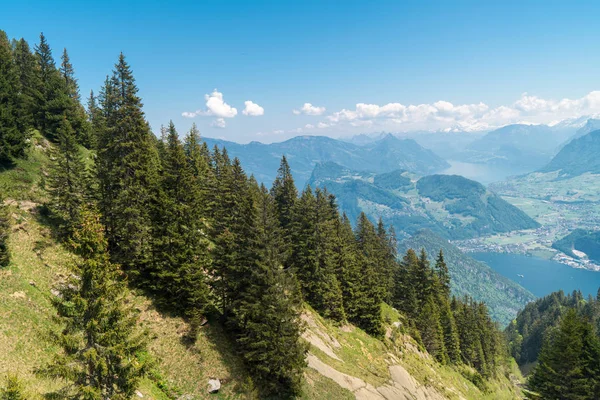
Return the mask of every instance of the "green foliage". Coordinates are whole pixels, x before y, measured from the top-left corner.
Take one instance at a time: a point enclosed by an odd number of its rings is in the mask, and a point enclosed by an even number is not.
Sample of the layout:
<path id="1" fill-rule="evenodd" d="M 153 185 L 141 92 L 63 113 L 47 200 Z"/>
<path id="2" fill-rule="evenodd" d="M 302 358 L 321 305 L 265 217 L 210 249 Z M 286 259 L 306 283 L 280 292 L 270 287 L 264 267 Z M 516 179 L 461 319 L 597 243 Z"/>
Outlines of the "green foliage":
<path id="1" fill-rule="evenodd" d="M 52 300 L 63 328 L 60 334 L 51 333 L 54 341 L 61 349 L 50 363 L 37 371 L 43 376 L 63 379 L 69 383 L 46 397 L 54 399 L 128 399 L 132 397 L 145 370 L 146 364 L 137 356 L 145 351 L 145 335 L 136 328 L 137 317 L 126 301 L 127 292 L 126 285 L 117 267 L 109 261 L 106 242 L 103 235 L 103 227 L 100 223 L 98 215 L 90 211 L 83 211 L 80 225 L 73 235 L 73 246 L 81 259 L 69 278 L 59 287 L 59 295 Z"/>
<path id="2" fill-rule="evenodd" d="M 490 311 L 492 318 L 504 326 L 510 323 L 519 310 L 535 298 L 532 294 L 511 280 L 502 276 L 485 264 L 474 259 L 465 254 L 446 240 L 432 232 L 427 230 L 423 230 L 400 243 L 399 250 L 405 252 L 410 248 L 417 249 L 424 248 L 429 255 L 439 254 L 440 248 L 443 252 L 444 260 L 447 265 L 451 281 L 451 293 L 461 298 L 466 295 L 473 297 L 475 300 L 485 302 Z M 430 261 L 435 263 L 435 258 Z"/>
<path id="3" fill-rule="evenodd" d="M 262 395 L 266 397 L 276 395 L 282 398 L 298 394 L 301 388 L 302 372 L 306 365 L 305 356 L 307 349 L 306 345 L 300 342 L 300 298 L 292 278 L 283 268 L 283 240 L 276 210 L 276 203 L 264 186 L 260 188 L 255 206 L 255 223 L 256 235 L 253 243 L 257 257 L 255 264 L 241 265 L 238 295 L 233 299 L 231 320 L 236 334 L 236 340 L 246 364 Z"/>
<path id="4" fill-rule="evenodd" d="M 131 69 L 121 54 L 113 72 L 111 79 L 107 80 L 100 103 L 102 107 L 103 121 L 103 131 L 98 133 L 97 171 L 99 183 L 100 200 L 99 204 L 107 234 L 111 258 L 115 262 L 122 265 L 134 274 L 147 278 L 152 252 L 152 211 L 158 189 L 159 180 L 158 174 L 159 162 L 153 138 L 142 110 L 142 105 Z"/>
<path id="5" fill-rule="evenodd" d="M 17 376 L 9 374 L 5 380 L 5 385 L 2 387 L 0 387 L 0 400 L 26 400 L 24 392 L 24 386 Z"/>
<path id="6" fill-rule="evenodd" d="M 546 337 L 556 330 L 560 322 L 570 310 L 575 310 L 577 314 L 588 318 L 596 328 L 600 328 L 600 302 L 596 299 L 590 297 L 586 301 L 578 290 L 566 295 L 562 291 L 558 291 L 528 304 L 523 309 L 505 330 L 507 337 L 510 352 L 520 366 L 537 361 Z"/>
<path id="7" fill-rule="evenodd" d="M 28 145 L 28 136 L 26 127 L 22 118 L 23 105 L 18 70 L 13 58 L 12 49 L 8 38 L 5 32 L 0 30 L 0 102 L 2 109 L 0 116 L 0 166 L 13 163 L 14 159 L 24 157 L 26 149 Z"/>
<path id="8" fill-rule="evenodd" d="M 49 208 L 58 223 L 61 234 L 65 238 L 69 238 L 79 221 L 79 214 L 84 202 L 85 188 L 84 190 L 86 168 L 83 160 L 71 125 L 65 116 L 57 133 L 57 146 L 53 148 L 51 156 L 52 163 L 47 183 L 47 188 L 51 199 Z"/>
<path id="9" fill-rule="evenodd" d="M 576 229 L 559 240 L 553 243 L 552 247 L 572 257 L 577 257 L 573 252 L 573 250 L 578 250 L 586 254 L 589 259 L 596 262 L 600 262 L 600 231 L 591 231 L 580 229 Z"/>
<path id="10" fill-rule="evenodd" d="M 600 173 L 600 160 L 597 156 L 600 145 L 600 131 L 596 130 L 578 138 L 574 139 L 561 149 L 561 150 L 544 168 L 540 169 L 540 172 L 560 171 L 560 176 L 562 179 L 580 175 L 587 172 L 595 174 Z"/>
<path id="11" fill-rule="evenodd" d="M 172 121 L 169 126 L 168 135 L 162 162 L 162 176 L 158 210 L 153 231 L 153 249 L 152 284 L 155 291 L 173 308 L 188 316 L 195 317 L 203 315 L 209 303 L 209 295 L 205 277 L 205 272 L 209 266 L 208 239 L 203 207 L 203 196 L 200 179 L 195 171 L 193 162 L 198 162 L 187 157 L 183 146 Z M 199 149 L 189 149 L 195 153 Z M 189 146 L 199 146 L 197 143 Z"/>
<path id="12" fill-rule="evenodd" d="M 574 309 L 570 309 L 565 315 L 555 333 L 546 338 L 539 357 L 539 362 L 528 382 L 529 389 L 543 398 L 554 399 L 595 399 L 600 391 L 600 339 L 595 335 L 593 325 L 577 314 Z"/>

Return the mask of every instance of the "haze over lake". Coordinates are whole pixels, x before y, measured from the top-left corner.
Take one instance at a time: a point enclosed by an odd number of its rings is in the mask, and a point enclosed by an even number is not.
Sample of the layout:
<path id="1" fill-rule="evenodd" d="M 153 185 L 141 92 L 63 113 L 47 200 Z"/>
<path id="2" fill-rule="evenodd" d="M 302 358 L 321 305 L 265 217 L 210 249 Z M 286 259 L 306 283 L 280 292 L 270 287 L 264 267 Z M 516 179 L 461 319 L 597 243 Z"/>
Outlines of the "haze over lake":
<path id="1" fill-rule="evenodd" d="M 590 294 L 595 297 L 600 286 L 600 272 L 578 269 L 550 260 L 522 255 L 506 253 L 470 253 L 472 257 L 487 264 L 496 271 L 520 284 L 538 297 L 542 297 L 560 289 L 567 293 L 579 288 L 585 297 Z"/>

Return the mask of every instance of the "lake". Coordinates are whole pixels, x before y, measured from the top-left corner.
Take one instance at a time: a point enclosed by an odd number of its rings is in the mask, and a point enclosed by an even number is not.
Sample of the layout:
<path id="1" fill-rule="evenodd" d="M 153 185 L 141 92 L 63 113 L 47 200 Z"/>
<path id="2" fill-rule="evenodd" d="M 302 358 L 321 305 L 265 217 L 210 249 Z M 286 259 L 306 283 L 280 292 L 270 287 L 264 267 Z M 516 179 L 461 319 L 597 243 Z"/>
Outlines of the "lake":
<path id="1" fill-rule="evenodd" d="M 561 289 L 566 293 L 577 289 L 581 290 L 584 296 L 590 294 L 595 297 L 600 286 L 600 272 L 572 268 L 566 265 L 550 260 L 522 255 L 505 253 L 467 253 L 472 257 L 487 264 L 497 272 L 518 283 L 538 297 L 542 297 L 553 292 Z"/>
<path id="2" fill-rule="evenodd" d="M 448 160 L 450 167 L 440 173 L 442 174 L 453 175 L 461 175 L 469 179 L 477 181 L 485 185 L 490 183 L 504 180 L 510 176 L 522 174 L 530 171 L 525 169 L 516 167 L 511 168 L 500 166 L 464 162 L 453 160 Z"/>

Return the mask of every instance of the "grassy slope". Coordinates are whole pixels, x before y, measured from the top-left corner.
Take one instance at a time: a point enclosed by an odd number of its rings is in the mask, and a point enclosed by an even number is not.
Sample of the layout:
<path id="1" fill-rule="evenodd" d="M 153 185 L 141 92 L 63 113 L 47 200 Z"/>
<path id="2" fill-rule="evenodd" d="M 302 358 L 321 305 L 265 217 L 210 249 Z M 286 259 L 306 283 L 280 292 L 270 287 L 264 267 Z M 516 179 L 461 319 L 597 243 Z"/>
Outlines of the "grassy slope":
<path id="1" fill-rule="evenodd" d="M 50 305 L 51 288 L 60 277 L 66 273 L 68 264 L 73 261 L 73 256 L 54 240 L 49 229 L 37 212 L 36 205 L 44 201 L 43 174 L 48 162 L 46 155 L 47 143 L 37 135 L 27 161 L 20 161 L 12 170 L 0 171 L 0 188 L 8 200 L 12 221 L 12 231 L 9 245 L 12 253 L 12 262 L 6 269 L 0 269 L 0 378 L 9 372 L 18 374 L 27 387 L 27 399 L 37 399 L 60 383 L 42 379 L 34 375 L 34 369 L 49 359 L 56 350 L 46 339 L 48 330 L 58 329 L 52 318 L 54 311 Z M 235 352 L 218 324 L 210 322 L 200 329 L 193 344 L 189 339 L 189 326 L 182 319 L 164 314 L 155 309 L 149 299 L 140 294 L 132 293 L 131 300 L 140 313 L 140 325 L 148 330 L 150 335 L 150 351 L 156 362 L 154 373 L 143 381 L 140 390 L 146 399 L 167 400 L 167 393 L 188 394 L 195 398 L 245 398 L 253 396 L 246 384 L 246 374 Z M 391 363 L 403 365 L 421 384 L 435 388 L 449 398 L 486 399 L 516 399 L 516 388 L 503 375 L 490 386 L 494 394 L 484 394 L 452 368 L 440 366 L 418 351 L 409 338 L 397 332 L 382 342 L 351 326 L 337 327 L 307 309 L 307 329 L 315 336 L 324 335 L 340 344 L 333 349 L 339 360 L 335 360 L 315 346 L 311 346 L 311 353 L 336 370 L 357 377 L 374 386 L 385 384 L 390 378 L 388 367 Z M 306 368 L 302 399 L 354 399 L 353 393 L 311 368 Z M 206 381 L 213 376 L 221 379 L 223 384 L 221 394 L 209 396 L 206 392 Z M 386 307 L 384 311 L 388 325 L 401 318 L 396 312 Z"/>

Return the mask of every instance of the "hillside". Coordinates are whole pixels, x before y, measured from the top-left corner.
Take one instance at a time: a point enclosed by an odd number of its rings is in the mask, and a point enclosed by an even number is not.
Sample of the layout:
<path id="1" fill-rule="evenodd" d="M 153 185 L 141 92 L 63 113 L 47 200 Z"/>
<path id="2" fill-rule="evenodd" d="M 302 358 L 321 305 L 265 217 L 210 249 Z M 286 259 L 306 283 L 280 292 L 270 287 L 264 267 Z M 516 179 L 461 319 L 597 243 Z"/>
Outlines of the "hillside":
<path id="1" fill-rule="evenodd" d="M 589 173 L 596 174 L 600 173 L 600 159 L 596 156 L 600 150 L 600 130 L 596 130 L 575 139 L 565 146 L 560 151 L 547 165 L 540 169 L 540 172 L 550 172 L 559 171 L 559 177 L 564 179 L 581 175 L 585 173 Z"/>
<path id="2" fill-rule="evenodd" d="M 438 364 L 404 332 L 405 319 L 389 307 L 384 308 L 387 334 L 384 340 L 378 340 L 351 325 L 338 326 L 320 317 L 310 307 L 305 307 L 303 317 L 306 329 L 302 337 L 311 344 L 300 399 L 346 398 L 369 399 L 513 399 L 521 397 L 515 384 L 521 376 L 516 368 L 504 370 L 482 390 L 466 378 L 473 376 L 473 371 L 465 367 L 456 369 Z M 55 312 L 50 303 L 56 283 L 63 279 L 74 256 L 56 240 L 44 216 L 42 204 L 46 201 L 43 177 L 48 169 L 48 141 L 36 135 L 27 160 L 18 160 L 15 167 L 0 172 L 0 183 L 9 208 L 11 223 L 9 248 L 13 256 L 11 264 L 0 271 L 0 340 L 0 377 L 9 372 L 18 374 L 26 388 L 27 399 L 41 399 L 41 394 L 56 387 L 57 381 L 39 378 L 33 371 L 53 355 L 57 349 L 46 340 L 48 331 L 59 329 L 53 319 Z M 160 400 L 213 398 L 230 399 L 256 397 L 247 385 L 244 367 L 218 320 L 211 319 L 196 331 L 182 318 L 172 316 L 154 305 L 152 298 L 133 288 L 129 297 L 139 313 L 139 325 L 150 333 L 149 356 L 155 360 L 154 366 L 139 388 L 139 398 Z M 218 377 L 223 385 L 219 395 L 210 395 L 206 392 L 208 379 Z"/>
<path id="3" fill-rule="evenodd" d="M 564 237 L 556 241 L 552 245 L 552 247 L 574 258 L 586 258 L 600 265 L 600 231 L 589 231 L 581 229 L 576 229 Z"/>
<path id="4" fill-rule="evenodd" d="M 254 142 L 247 144 L 239 144 L 211 138 L 203 138 L 210 148 L 216 145 L 221 148 L 226 147 L 231 157 L 238 157 L 248 173 L 254 175 L 258 181 L 270 186 L 274 180 L 282 155 L 287 156 L 297 186 L 302 189 L 309 178 L 316 164 L 331 161 L 351 169 L 361 171 L 366 170 L 382 173 L 398 169 L 402 169 L 423 175 L 440 171 L 448 167 L 447 163 L 433 152 L 422 147 L 411 139 L 400 139 L 391 135 L 387 135 L 378 140 L 362 145 L 358 145 L 322 136 L 299 136 L 280 143 L 265 144 Z"/>
<path id="5" fill-rule="evenodd" d="M 488 305 L 492 317 L 505 327 L 525 305 L 536 298 L 531 293 L 515 282 L 499 274 L 485 264 L 472 258 L 461 251 L 449 242 L 430 231 L 422 230 L 411 237 L 401 242 L 399 247 L 401 252 L 411 248 L 418 250 L 424 248 L 429 255 L 434 256 L 441 248 L 449 265 L 449 269 L 452 280 L 452 290 L 455 295 L 460 296 L 469 295 L 479 301 L 483 301 Z"/>
<path id="6" fill-rule="evenodd" d="M 465 161 L 499 165 L 508 165 L 521 168 L 523 172 L 541 167 L 550 160 L 557 146 L 567 138 L 570 134 L 545 125 L 535 125 L 515 124 L 505 126 L 490 132 L 481 138 L 469 144 L 461 159 Z"/>
<path id="7" fill-rule="evenodd" d="M 410 235 L 423 228 L 427 228 L 447 238 L 458 239 L 471 238 L 495 233 L 534 228 L 540 226 L 522 211 L 508 203 L 479 183 L 459 176 L 439 175 L 426 176 L 417 180 L 415 175 L 402 170 L 398 170 L 382 174 L 355 171 L 333 163 L 323 163 L 316 166 L 307 184 L 318 187 L 325 187 L 336 196 L 340 208 L 347 213 L 352 221 L 362 210 L 375 220 L 381 216 L 386 223 L 393 224 L 397 232 Z"/>

